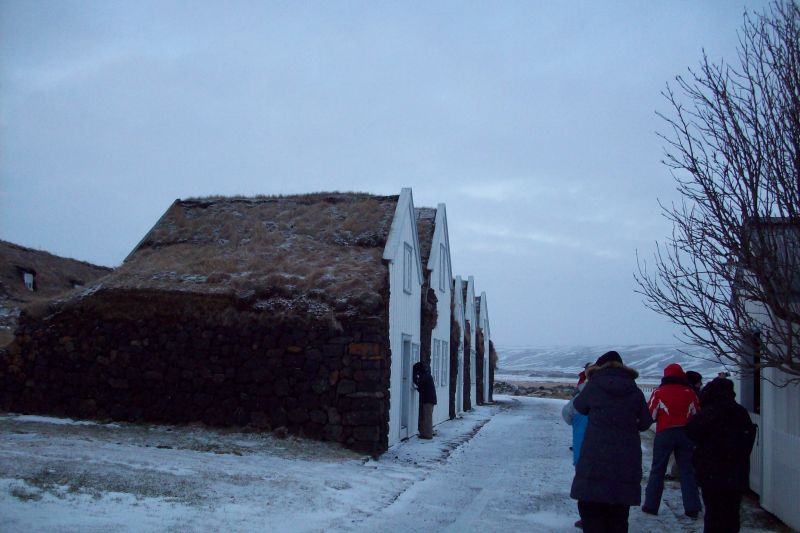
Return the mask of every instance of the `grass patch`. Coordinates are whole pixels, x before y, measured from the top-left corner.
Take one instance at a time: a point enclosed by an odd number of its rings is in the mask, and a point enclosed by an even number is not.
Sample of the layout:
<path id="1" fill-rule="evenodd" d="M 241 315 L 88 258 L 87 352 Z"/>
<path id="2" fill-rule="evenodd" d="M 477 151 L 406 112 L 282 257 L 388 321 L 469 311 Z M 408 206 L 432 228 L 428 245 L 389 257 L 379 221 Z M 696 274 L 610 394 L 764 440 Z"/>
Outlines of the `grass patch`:
<path id="1" fill-rule="evenodd" d="M 25 486 L 14 486 L 8 491 L 12 496 L 22 501 L 28 502 L 33 501 L 38 501 L 42 499 L 42 493 L 38 490 L 34 491 Z"/>
<path id="2" fill-rule="evenodd" d="M 21 478 L 27 485 L 39 491 L 35 493 L 29 489 L 21 489 L 20 496 L 27 494 L 31 498 L 41 497 L 45 492 L 62 499 L 71 495 L 88 495 L 95 499 L 99 499 L 109 492 L 130 494 L 138 498 L 144 497 L 165 498 L 177 501 L 182 501 L 198 497 L 198 490 L 190 482 L 175 476 L 146 471 L 136 472 L 123 468 L 116 470 L 93 471 L 55 467 L 40 469 L 37 473 Z"/>

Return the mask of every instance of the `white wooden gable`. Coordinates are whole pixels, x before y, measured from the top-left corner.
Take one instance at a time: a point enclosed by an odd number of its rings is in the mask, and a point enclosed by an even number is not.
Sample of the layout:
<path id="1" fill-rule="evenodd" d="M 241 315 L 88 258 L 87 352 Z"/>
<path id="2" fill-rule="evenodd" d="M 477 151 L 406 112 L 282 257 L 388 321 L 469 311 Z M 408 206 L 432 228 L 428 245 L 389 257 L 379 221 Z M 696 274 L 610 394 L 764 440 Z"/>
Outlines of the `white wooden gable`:
<path id="1" fill-rule="evenodd" d="M 477 382 L 476 369 L 476 340 L 477 320 L 475 308 L 475 300 L 474 277 L 469 275 L 467 282 L 465 309 L 465 321 L 470 323 L 470 352 L 468 355 L 469 359 L 470 377 L 470 399 L 472 406 L 476 405 L 476 386 Z"/>
<path id="2" fill-rule="evenodd" d="M 388 442 L 390 446 L 417 433 L 418 421 L 418 395 L 412 386 L 411 369 L 420 356 L 420 300 L 423 277 L 412 192 L 410 188 L 404 188 L 401 192 L 382 258 L 388 262 L 390 294 L 389 313 L 389 328 L 391 355 L 390 386 L 390 406 Z"/>
<path id="3" fill-rule="evenodd" d="M 469 355 L 464 353 L 465 346 L 463 341 L 465 328 L 465 317 L 464 300 L 465 284 L 459 275 L 453 281 L 453 294 L 454 304 L 453 308 L 455 323 L 458 325 L 460 333 L 459 337 L 458 356 L 456 387 L 455 395 L 456 401 L 456 414 L 458 415 L 464 412 L 463 392 L 464 388 L 464 365 L 465 357 Z"/>
<path id="4" fill-rule="evenodd" d="M 437 403 L 434 409 L 433 418 L 434 425 L 449 419 L 450 359 L 450 331 L 451 325 L 450 316 L 451 310 L 452 274 L 448 227 L 445 204 L 441 203 L 437 207 L 430 255 L 429 255 L 427 267 L 431 273 L 430 286 L 436 292 L 438 320 L 431 336 L 431 368 L 437 390 Z"/>
<path id="5" fill-rule="evenodd" d="M 486 293 L 482 292 L 480 298 L 480 326 L 483 332 L 484 344 L 483 349 L 484 355 L 483 380 L 483 402 L 489 402 L 489 377 L 490 355 L 489 340 L 490 342 L 490 331 L 488 311 L 488 305 Z"/>

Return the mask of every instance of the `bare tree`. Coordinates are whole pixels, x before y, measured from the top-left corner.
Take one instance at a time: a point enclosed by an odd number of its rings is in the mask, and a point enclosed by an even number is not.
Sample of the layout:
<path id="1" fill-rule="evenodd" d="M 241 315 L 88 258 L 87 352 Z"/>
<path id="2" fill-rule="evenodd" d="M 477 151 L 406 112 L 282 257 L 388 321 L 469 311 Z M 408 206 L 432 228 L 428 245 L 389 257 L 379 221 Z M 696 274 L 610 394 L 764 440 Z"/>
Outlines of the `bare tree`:
<path id="1" fill-rule="evenodd" d="M 790 381 L 800 381 L 800 171 L 800 7 L 794 0 L 778 0 L 763 14 L 744 14 L 736 63 L 712 63 L 704 53 L 699 69 L 679 77 L 664 92 L 671 112 L 659 115 L 667 122 L 667 132 L 659 135 L 666 141 L 664 164 L 670 168 L 682 200 L 670 205 L 661 204 L 662 213 L 673 225 L 672 235 L 658 245 L 651 268 L 640 258 L 636 280 L 646 305 L 681 326 L 686 342 L 708 348 L 721 363 L 742 364 L 742 351 L 756 349 L 759 357 L 745 359 L 746 364 L 780 369 Z"/>

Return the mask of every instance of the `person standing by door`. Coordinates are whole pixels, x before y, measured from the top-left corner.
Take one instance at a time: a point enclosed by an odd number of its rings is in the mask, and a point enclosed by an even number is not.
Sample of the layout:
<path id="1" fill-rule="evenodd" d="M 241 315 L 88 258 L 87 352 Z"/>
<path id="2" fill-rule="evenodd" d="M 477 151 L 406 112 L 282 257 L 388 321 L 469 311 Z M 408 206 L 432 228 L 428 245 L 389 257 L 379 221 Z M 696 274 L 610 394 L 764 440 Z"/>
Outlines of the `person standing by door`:
<path id="1" fill-rule="evenodd" d="M 433 426 L 432 421 L 433 409 L 437 402 L 436 387 L 432 376 L 426 364 L 422 362 L 416 362 L 413 368 L 413 383 L 420 396 L 419 399 L 421 405 L 419 426 L 420 438 L 427 439 L 432 439 L 433 435 Z"/>

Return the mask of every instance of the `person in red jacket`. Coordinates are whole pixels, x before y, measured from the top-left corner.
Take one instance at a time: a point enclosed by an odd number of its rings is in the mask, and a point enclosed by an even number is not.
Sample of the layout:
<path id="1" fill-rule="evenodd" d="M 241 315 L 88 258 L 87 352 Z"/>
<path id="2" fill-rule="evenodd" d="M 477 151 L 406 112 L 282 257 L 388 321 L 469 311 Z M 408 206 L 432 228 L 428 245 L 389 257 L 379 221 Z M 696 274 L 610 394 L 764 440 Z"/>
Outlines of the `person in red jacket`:
<path id="1" fill-rule="evenodd" d="M 688 383 L 683 369 L 677 364 L 670 364 L 664 370 L 664 376 L 659 387 L 653 391 L 648 404 L 651 416 L 656 423 L 656 435 L 654 441 L 653 458 L 642 511 L 649 514 L 658 514 L 663 491 L 664 479 L 670 455 L 675 453 L 680 475 L 680 480 L 684 511 L 688 517 L 697 518 L 702 507 L 692 462 L 694 444 L 686 434 L 685 429 L 688 419 L 699 411 L 698 395 Z"/>

